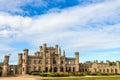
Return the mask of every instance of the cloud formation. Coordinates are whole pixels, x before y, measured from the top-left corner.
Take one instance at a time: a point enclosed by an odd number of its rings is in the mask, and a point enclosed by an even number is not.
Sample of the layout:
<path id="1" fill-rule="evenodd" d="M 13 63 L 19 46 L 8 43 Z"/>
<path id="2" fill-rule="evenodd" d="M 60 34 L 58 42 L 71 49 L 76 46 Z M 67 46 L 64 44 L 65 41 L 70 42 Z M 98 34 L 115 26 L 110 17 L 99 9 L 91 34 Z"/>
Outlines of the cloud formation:
<path id="1" fill-rule="evenodd" d="M 14 49 L 18 50 L 19 48 L 12 47 L 11 44 L 14 44 L 14 42 L 18 42 L 17 43 L 21 42 L 25 42 L 32 46 L 36 47 L 35 48 L 42 44 L 46 42 L 49 45 L 53 45 L 57 43 L 60 44 L 63 49 L 70 51 L 77 51 L 75 50 L 82 51 L 104 49 L 120 48 L 120 36 L 119 38 L 120 32 L 120 22 L 119 24 L 120 18 L 120 14 L 119 16 L 120 11 L 119 6 L 120 8 L 120 1 L 118 0 L 113 0 L 115 1 L 109 0 L 111 1 L 106 1 L 102 3 L 93 4 L 85 6 L 81 6 L 79 5 L 71 7 L 57 11 L 52 11 L 46 14 L 39 15 L 32 17 L 25 17 L 18 15 L 12 15 L 9 13 L 4 12 L 0 12 L 0 40 L 1 38 L 0 44 L 4 44 L 4 46 L 0 46 L 1 49 L 2 47 L 7 49 L 5 46 L 9 47 L 10 49 Z"/>

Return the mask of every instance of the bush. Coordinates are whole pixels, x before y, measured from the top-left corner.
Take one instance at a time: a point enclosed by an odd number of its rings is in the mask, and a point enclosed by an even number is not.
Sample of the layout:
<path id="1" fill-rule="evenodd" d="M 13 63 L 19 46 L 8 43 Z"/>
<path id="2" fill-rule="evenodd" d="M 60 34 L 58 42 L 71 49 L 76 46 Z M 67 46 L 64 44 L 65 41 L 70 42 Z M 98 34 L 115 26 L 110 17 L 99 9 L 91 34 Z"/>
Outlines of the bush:
<path id="1" fill-rule="evenodd" d="M 45 73 L 40 73 L 40 76 L 45 77 L 48 75 Z"/>
<path id="2" fill-rule="evenodd" d="M 92 73 L 89 75 L 95 76 L 98 74 L 96 73 Z"/>
<path id="3" fill-rule="evenodd" d="M 99 73 L 98 71 L 97 76 L 102 76 L 102 73 Z"/>
<path id="4" fill-rule="evenodd" d="M 57 73 L 56 73 L 58 77 L 65 77 L 69 76 L 69 73 L 67 72 L 59 72 Z"/>
<path id="5" fill-rule="evenodd" d="M 85 76 L 91 74 L 88 72 L 84 72 L 83 75 Z"/>
<path id="6" fill-rule="evenodd" d="M 38 71 L 33 71 L 27 74 L 31 75 L 39 75 L 40 72 Z"/>
<path id="7" fill-rule="evenodd" d="M 88 75 L 95 76 L 105 76 L 116 75 L 120 75 L 120 74 L 114 73 L 102 73 L 98 72 L 94 73 L 84 72 L 85 73 L 75 72 L 61 72 L 53 73 L 49 72 L 45 73 L 47 72 L 42 72 L 42 73 L 38 71 L 33 71 L 27 74 L 32 75 L 38 75 L 44 77 L 61 77 L 74 76 L 84 76 Z"/>
<path id="8" fill-rule="evenodd" d="M 84 74 L 79 72 L 75 72 L 74 75 L 75 76 L 84 76 Z"/>
<path id="9" fill-rule="evenodd" d="M 74 73 L 71 72 L 67 74 L 70 76 L 74 76 Z"/>
<path id="10" fill-rule="evenodd" d="M 57 74 L 55 73 L 46 73 L 47 75 L 47 77 L 57 77 Z"/>

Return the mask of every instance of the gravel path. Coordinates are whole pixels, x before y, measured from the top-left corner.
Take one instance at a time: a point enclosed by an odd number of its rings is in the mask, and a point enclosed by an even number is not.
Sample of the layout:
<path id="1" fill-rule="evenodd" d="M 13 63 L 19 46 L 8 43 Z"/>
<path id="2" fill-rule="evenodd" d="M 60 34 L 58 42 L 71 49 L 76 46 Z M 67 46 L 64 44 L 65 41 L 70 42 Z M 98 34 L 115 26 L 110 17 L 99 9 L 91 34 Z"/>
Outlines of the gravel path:
<path id="1" fill-rule="evenodd" d="M 11 77 L 0 77 L 0 80 L 41 80 L 41 78 L 36 76 L 23 75 L 25 76 L 21 76 Z"/>

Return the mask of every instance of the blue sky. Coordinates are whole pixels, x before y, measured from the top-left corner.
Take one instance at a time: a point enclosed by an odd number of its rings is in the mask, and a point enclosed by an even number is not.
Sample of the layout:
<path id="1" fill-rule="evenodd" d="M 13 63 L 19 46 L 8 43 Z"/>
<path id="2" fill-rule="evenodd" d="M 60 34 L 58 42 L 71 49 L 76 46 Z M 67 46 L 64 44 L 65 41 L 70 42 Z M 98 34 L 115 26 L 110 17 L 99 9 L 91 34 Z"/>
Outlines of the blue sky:
<path id="1" fill-rule="evenodd" d="M 0 61 L 3 61 L 4 54 L 5 55 L 11 54 L 10 63 L 11 64 L 17 64 L 17 54 L 21 52 L 24 48 L 28 48 L 30 51 L 29 55 L 33 55 L 34 53 L 35 52 L 39 50 L 39 46 L 44 44 L 42 43 L 47 43 L 49 47 L 50 46 L 54 46 L 56 44 L 60 44 L 58 45 L 62 48 L 61 49 L 66 51 L 66 56 L 70 57 L 74 57 L 74 53 L 75 51 L 79 51 L 80 55 L 80 62 L 99 60 L 99 61 L 103 60 L 104 61 L 109 60 L 113 61 L 120 60 L 120 36 L 119 38 L 120 32 L 120 0 L 19 0 L 21 1 L 15 0 L 0 0 L 0 56 Z"/>

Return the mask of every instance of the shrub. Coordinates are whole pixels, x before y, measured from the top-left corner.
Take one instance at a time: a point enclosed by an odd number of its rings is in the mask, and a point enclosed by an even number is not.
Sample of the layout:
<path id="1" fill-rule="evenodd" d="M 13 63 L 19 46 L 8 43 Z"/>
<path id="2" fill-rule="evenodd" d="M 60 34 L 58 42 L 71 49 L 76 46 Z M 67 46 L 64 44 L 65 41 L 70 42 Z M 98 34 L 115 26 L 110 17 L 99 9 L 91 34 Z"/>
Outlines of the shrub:
<path id="1" fill-rule="evenodd" d="M 69 76 L 68 72 L 60 72 L 56 73 L 58 77 L 65 77 Z"/>
<path id="2" fill-rule="evenodd" d="M 74 76 L 74 73 L 71 72 L 67 74 L 70 76 Z"/>
<path id="3" fill-rule="evenodd" d="M 98 76 L 102 76 L 102 73 L 98 72 L 97 75 Z"/>
<path id="4" fill-rule="evenodd" d="M 89 75 L 95 76 L 98 74 L 96 73 L 92 73 Z"/>
<path id="5" fill-rule="evenodd" d="M 32 71 L 27 74 L 31 75 L 39 75 L 40 72 L 38 71 Z"/>
<path id="6" fill-rule="evenodd" d="M 79 72 L 75 72 L 74 75 L 77 76 L 84 76 L 84 74 Z"/>
<path id="7" fill-rule="evenodd" d="M 40 76 L 45 77 L 48 75 L 45 73 L 40 73 Z"/>

